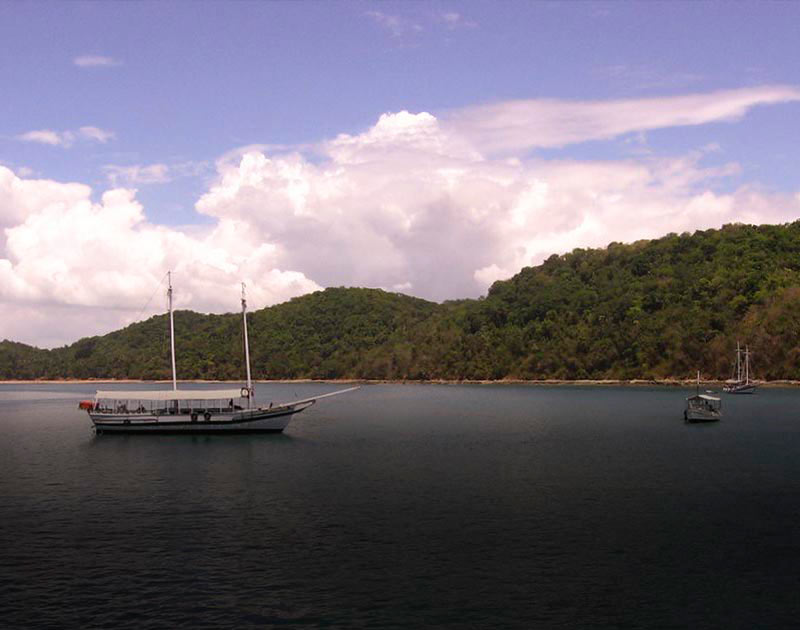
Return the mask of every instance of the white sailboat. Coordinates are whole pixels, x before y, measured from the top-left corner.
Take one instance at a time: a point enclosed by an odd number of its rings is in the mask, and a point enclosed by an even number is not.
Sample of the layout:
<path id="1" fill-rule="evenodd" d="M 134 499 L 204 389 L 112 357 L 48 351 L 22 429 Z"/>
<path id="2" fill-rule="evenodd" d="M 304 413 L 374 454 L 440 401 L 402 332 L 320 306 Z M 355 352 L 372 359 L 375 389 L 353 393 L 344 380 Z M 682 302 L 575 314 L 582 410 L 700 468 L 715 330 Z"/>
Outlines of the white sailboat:
<path id="1" fill-rule="evenodd" d="M 171 271 L 168 275 L 168 291 L 172 377 L 172 389 L 156 391 L 97 390 L 94 400 L 81 401 L 79 407 L 87 411 L 97 433 L 194 433 L 283 432 L 292 416 L 313 405 L 317 400 L 359 389 L 354 387 L 303 399 L 259 407 L 254 403 L 254 390 L 251 379 L 247 327 L 245 286 L 242 282 L 242 309 L 247 385 L 237 389 L 203 390 L 178 390 L 176 372 L 171 275 Z"/>
<path id="2" fill-rule="evenodd" d="M 736 378 L 729 380 L 723 388 L 723 392 L 734 394 L 753 394 L 756 388 L 756 384 L 750 379 L 750 353 L 747 344 L 743 353 L 737 340 L 736 361 Z M 744 355 L 744 361 L 740 358 Z"/>

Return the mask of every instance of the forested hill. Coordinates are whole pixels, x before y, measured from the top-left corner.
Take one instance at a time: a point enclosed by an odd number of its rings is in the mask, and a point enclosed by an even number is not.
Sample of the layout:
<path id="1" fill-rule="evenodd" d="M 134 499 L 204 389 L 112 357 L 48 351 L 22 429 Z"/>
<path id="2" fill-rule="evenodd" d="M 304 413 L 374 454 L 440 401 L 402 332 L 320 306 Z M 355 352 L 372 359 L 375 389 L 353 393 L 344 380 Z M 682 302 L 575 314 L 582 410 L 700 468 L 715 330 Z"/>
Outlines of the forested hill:
<path id="1" fill-rule="evenodd" d="M 779 226 L 738 225 L 628 244 L 613 243 L 603 250 L 574 250 L 493 285 L 484 299 L 437 303 L 374 289 L 328 289 L 249 314 L 252 365 L 254 378 L 473 379 L 574 379 L 690 377 L 699 368 L 706 377 L 729 378 L 737 338 L 751 347 L 756 378 L 800 380 L 800 222 Z M 0 378 L 170 378 L 168 326 L 166 316 L 158 316 L 104 336 L 86 338 L 64 348 L 42 350 L 7 341 L 0 343 Z M 204 315 L 179 310 L 175 317 L 179 377 L 186 379 L 238 379 L 244 374 L 240 315 Z"/>

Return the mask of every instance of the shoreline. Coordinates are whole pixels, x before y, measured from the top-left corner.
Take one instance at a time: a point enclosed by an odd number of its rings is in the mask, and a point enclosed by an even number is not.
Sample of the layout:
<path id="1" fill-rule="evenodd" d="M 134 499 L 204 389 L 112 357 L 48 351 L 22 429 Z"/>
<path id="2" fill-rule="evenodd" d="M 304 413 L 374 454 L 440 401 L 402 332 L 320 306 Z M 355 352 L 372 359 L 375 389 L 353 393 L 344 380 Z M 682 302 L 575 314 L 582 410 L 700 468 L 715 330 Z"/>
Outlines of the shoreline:
<path id="1" fill-rule="evenodd" d="M 438 379 L 424 380 L 392 379 L 290 379 L 254 380 L 254 384 L 304 384 L 308 383 L 335 384 L 361 384 L 365 385 L 380 384 L 413 385 L 520 385 L 543 386 L 642 386 L 679 387 L 696 386 L 696 379 L 669 379 L 586 379 L 575 380 L 563 379 L 544 379 L 530 380 L 518 379 L 484 380 L 463 379 L 459 380 Z M 10 379 L 0 381 L 0 385 L 53 384 L 92 384 L 99 383 L 132 384 L 144 383 L 151 384 L 171 384 L 172 380 L 110 379 Z M 775 380 L 773 381 L 753 381 L 759 387 L 800 387 L 800 380 Z M 216 383 L 241 384 L 242 380 L 199 380 L 178 380 L 180 384 L 192 383 L 211 384 Z M 710 379 L 700 381 L 700 385 L 705 387 L 709 386 L 722 387 L 727 381 Z"/>

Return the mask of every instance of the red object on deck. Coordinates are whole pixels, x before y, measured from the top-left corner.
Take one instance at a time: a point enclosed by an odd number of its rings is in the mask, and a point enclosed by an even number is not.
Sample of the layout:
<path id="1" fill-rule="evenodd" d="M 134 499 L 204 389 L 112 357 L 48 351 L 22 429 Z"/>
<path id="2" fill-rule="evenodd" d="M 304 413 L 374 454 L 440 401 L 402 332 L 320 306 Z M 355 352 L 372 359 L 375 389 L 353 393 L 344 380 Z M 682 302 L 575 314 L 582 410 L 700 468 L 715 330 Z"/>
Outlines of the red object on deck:
<path id="1" fill-rule="evenodd" d="M 86 410 L 90 410 L 94 409 L 94 402 L 90 400 L 84 400 L 79 402 L 79 409 Z"/>

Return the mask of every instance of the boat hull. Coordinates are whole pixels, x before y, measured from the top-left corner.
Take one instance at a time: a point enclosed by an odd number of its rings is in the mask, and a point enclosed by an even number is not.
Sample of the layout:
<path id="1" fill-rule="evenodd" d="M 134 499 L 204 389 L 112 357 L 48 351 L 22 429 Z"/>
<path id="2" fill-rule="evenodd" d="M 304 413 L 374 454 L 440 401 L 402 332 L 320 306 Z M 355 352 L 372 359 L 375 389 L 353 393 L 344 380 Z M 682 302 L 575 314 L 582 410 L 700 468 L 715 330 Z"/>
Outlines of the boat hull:
<path id="1" fill-rule="evenodd" d="M 725 393 L 732 394 L 751 394 L 755 393 L 756 386 L 751 384 L 745 385 L 735 385 L 724 387 L 723 390 Z"/>
<path id="2" fill-rule="evenodd" d="M 719 421 L 721 417 L 721 413 L 716 413 L 705 411 L 688 409 L 684 411 L 684 417 L 685 421 L 690 423 L 713 422 Z"/>
<path id="3" fill-rule="evenodd" d="M 127 414 L 88 412 L 97 433 L 177 434 L 240 433 L 280 433 L 286 428 L 293 415 L 302 411 L 306 406 L 286 407 L 271 409 L 259 409 L 240 412 L 217 414 L 207 420 L 201 415 L 194 421 L 189 414 L 156 415 L 152 414 Z"/>

